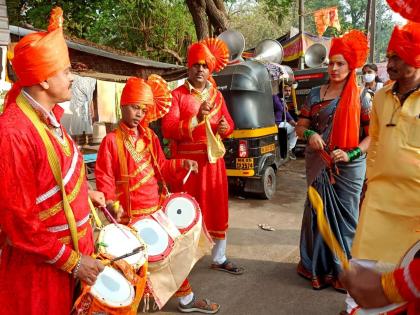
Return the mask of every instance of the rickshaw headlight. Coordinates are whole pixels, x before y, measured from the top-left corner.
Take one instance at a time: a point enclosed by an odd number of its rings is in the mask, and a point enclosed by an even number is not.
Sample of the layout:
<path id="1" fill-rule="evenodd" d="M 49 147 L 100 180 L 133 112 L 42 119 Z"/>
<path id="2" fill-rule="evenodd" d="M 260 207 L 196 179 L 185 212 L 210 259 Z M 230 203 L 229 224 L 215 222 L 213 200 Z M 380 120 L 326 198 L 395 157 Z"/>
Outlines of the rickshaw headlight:
<path id="1" fill-rule="evenodd" d="M 239 143 L 238 151 L 238 155 L 240 158 L 244 158 L 248 157 L 248 148 L 247 141 L 245 140 L 240 140 Z"/>

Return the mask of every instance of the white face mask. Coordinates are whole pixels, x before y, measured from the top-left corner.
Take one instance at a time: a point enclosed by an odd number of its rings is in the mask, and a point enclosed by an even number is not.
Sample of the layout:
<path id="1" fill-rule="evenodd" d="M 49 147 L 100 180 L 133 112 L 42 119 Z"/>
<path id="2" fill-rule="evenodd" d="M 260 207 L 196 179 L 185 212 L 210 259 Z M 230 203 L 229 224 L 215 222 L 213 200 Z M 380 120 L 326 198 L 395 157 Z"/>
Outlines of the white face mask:
<path id="1" fill-rule="evenodd" d="M 363 76 L 364 82 L 369 83 L 373 82 L 375 79 L 376 75 L 372 73 L 367 73 Z"/>

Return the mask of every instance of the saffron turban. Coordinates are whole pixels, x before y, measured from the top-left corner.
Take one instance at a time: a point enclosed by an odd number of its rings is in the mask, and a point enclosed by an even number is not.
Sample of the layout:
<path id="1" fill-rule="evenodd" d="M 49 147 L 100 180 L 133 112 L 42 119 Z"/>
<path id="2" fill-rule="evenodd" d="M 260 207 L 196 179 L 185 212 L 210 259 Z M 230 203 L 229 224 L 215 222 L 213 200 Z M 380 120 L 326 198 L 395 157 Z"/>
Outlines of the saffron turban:
<path id="1" fill-rule="evenodd" d="M 365 63 L 369 49 L 367 37 L 363 32 L 357 30 L 353 30 L 339 38 L 334 38 L 332 44 L 329 55 L 330 57 L 339 54 L 343 55 L 349 66 L 350 72 L 340 98 L 339 103 L 335 112 L 329 147 L 330 150 L 337 148 L 349 150 L 357 147 L 359 143 L 360 115 L 361 109 L 360 97 L 356 79 L 356 68 L 360 67 Z"/>
<path id="2" fill-rule="evenodd" d="M 388 3 L 392 10 L 399 14 L 406 19 L 407 19 L 411 21 L 420 23 L 420 8 L 418 0 L 387 0 Z"/>
<path id="3" fill-rule="evenodd" d="M 206 64 L 209 69 L 210 73 L 221 70 L 227 65 L 229 58 L 229 50 L 226 44 L 222 40 L 215 38 L 209 38 L 193 44 L 188 48 L 188 58 L 187 56 L 188 64 L 188 68 L 190 68 L 195 64 Z"/>
<path id="4" fill-rule="evenodd" d="M 120 106 L 135 105 L 146 106 L 148 109 L 145 119 L 143 121 L 145 125 L 162 117 L 167 113 L 168 113 L 171 105 L 172 96 L 166 80 L 155 74 L 151 74 L 146 81 L 140 78 L 134 77 L 130 77 L 124 87 L 122 92 Z"/>
<path id="5" fill-rule="evenodd" d="M 395 26 L 392 34 L 390 40 L 387 50 L 388 54 L 395 54 L 399 56 L 405 63 L 412 66 L 416 68 L 420 68 L 420 23 L 410 22 L 403 26 Z"/>
<path id="6" fill-rule="evenodd" d="M 62 26 L 63 24 L 63 12 L 61 8 L 57 7 L 52 10 L 48 28 L 48 32 L 40 32 L 32 33 L 22 38 L 17 44 L 14 49 L 14 55 L 12 64 L 21 86 L 31 86 L 39 83 L 45 80 L 70 66 L 70 62 L 68 50 L 63 34 Z"/>

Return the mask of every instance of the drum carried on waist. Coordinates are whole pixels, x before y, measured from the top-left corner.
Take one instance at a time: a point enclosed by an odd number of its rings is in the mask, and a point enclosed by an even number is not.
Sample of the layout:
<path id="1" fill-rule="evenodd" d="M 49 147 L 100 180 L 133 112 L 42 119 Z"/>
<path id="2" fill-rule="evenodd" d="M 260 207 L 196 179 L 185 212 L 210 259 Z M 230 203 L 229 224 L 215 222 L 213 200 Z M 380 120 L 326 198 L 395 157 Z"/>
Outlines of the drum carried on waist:
<path id="1" fill-rule="evenodd" d="M 97 248 L 98 254 L 105 254 L 118 257 L 131 252 L 137 248 L 145 245 L 144 241 L 138 237 L 135 231 L 125 225 L 119 224 L 109 224 L 101 229 L 97 242 L 98 247 Z M 123 259 L 137 271 L 148 259 L 147 252 L 144 250 Z"/>
<path id="2" fill-rule="evenodd" d="M 392 304 L 381 308 L 369 309 L 355 309 L 350 315 L 395 315 L 404 314 L 407 310 L 407 303 L 400 303 L 398 304 Z M 413 245 L 404 256 L 398 266 L 400 267 L 405 267 L 409 265 L 415 258 L 420 258 L 420 241 L 419 241 Z"/>
<path id="3" fill-rule="evenodd" d="M 197 202 L 193 197 L 186 193 L 174 193 L 169 196 L 164 202 L 162 206 L 164 212 L 175 225 L 179 230 L 183 234 L 190 230 L 194 226 L 201 220 L 201 212 L 199 206 Z"/>
<path id="4" fill-rule="evenodd" d="M 137 314 L 137 310 L 146 285 L 147 269 L 147 261 L 141 266 L 140 270 L 136 272 L 130 264 L 123 259 L 111 263 L 111 266 L 106 265 L 104 269 L 98 276 L 94 286 L 88 286 L 82 282 L 82 293 L 75 303 L 72 314 L 83 315 L 97 314 L 118 315 L 133 315 Z M 98 258 L 104 262 L 104 264 L 108 264 L 113 257 L 102 253 Z"/>

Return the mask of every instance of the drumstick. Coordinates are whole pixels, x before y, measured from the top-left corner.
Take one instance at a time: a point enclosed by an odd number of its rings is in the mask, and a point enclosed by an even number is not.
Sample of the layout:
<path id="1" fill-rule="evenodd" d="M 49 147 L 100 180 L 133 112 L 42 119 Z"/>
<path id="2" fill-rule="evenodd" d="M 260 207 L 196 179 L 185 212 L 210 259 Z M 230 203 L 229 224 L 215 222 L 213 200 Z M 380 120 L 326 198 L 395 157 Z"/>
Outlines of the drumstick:
<path id="1" fill-rule="evenodd" d="M 125 236 L 126 238 L 130 239 L 130 236 L 120 227 L 118 223 L 113 217 L 110 213 L 105 206 L 100 206 L 99 208 L 103 211 L 108 220 L 112 222 Z"/>
<path id="2" fill-rule="evenodd" d="M 330 249 L 340 261 L 344 269 L 347 270 L 350 268 L 349 262 L 346 255 L 335 237 L 327 220 L 324 213 L 324 209 L 323 202 L 319 194 L 315 188 L 309 185 L 308 193 L 310 201 L 312 205 L 316 211 L 317 217 L 317 224 L 321 234 L 324 240 Z"/>
<path id="3" fill-rule="evenodd" d="M 114 258 L 110 260 L 106 260 L 104 264 L 104 265 L 108 265 L 112 263 L 113 262 L 129 257 L 136 254 L 145 249 L 145 246 L 143 245 L 140 246 L 134 249 L 130 252 Z"/>
<path id="4" fill-rule="evenodd" d="M 188 171 L 188 172 L 184 178 L 182 182 L 182 183 L 184 186 L 187 181 L 192 171 L 192 167 L 191 165 Z"/>

